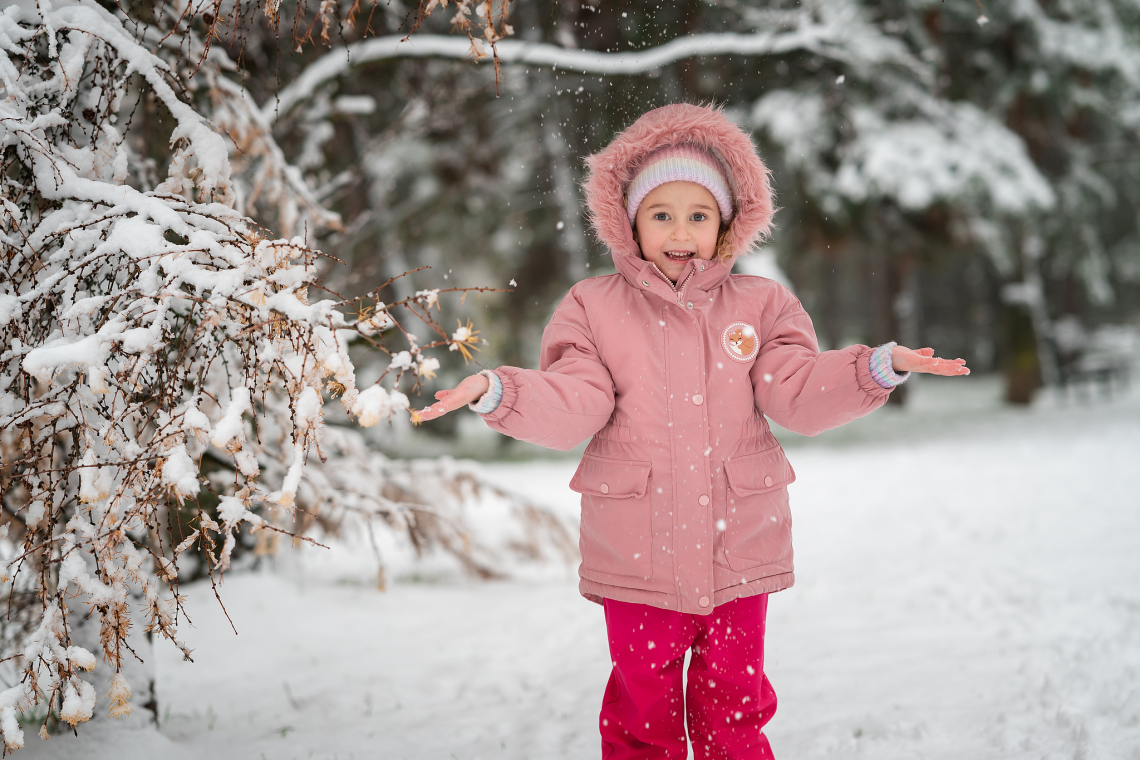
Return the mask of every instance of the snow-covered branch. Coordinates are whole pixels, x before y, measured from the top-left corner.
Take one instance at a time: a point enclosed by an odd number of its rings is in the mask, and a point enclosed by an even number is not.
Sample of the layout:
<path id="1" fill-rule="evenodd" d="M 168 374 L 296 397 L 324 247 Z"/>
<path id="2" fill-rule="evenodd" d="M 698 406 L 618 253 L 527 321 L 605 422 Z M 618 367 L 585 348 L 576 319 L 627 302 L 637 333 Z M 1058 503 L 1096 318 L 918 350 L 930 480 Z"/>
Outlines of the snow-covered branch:
<path id="1" fill-rule="evenodd" d="M 810 190 L 830 213 L 839 213 L 841 202 L 864 203 L 871 199 L 889 198 L 908 211 L 919 211 L 937 203 L 977 203 L 1002 214 L 1015 216 L 1052 208 L 1056 197 L 1049 183 L 1033 163 L 1022 140 L 998 120 L 970 104 L 949 103 L 914 92 L 911 98 L 918 114 L 908 119 L 886 119 L 871 106 L 856 104 L 848 106 L 848 141 L 838 152 L 838 167 L 825 162 L 828 154 L 835 149 L 830 137 L 836 132 L 829 120 L 835 118 L 819 93 L 778 90 L 756 101 L 748 121 L 783 149 L 787 162 L 803 172 Z"/>
<path id="2" fill-rule="evenodd" d="M 775 55 L 801 50 L 852 64 L 859 63 L 855 46 L 859 39 L 846 24 L 812 23 L 810 14 L 803 14 L 803 24 L 787 30 L 748 34 L 716 33 L 689 35 L 650 49 L 613 52 L 567 49 L 553 44 L 506 40 L 496 43 L 498 58 L 502 64 L 546 67 L 578 73 L 616 76 L 642 74 L 672 63 L 693 57 L 733 55 L 750 56 Z M 274 120 L 287 113 L 299 102 L 308 98 L 322 85 L 342 75 L 351 68 L 394 58 L 444 58 L 463 59 L 471 57 L 472 45 L 464 38 L 436 35 L 418 35 L 410 38 L 389 36 L 358 42 L 331 52 L 316 61 L 261 109 L 267 120 Z M 926 77 L 926 67 L 909 55 L 897 41 L 887 39 L 858 53 L 903 66 Z M 491 46 L 477 39 L 474 44 L 484 56 L 491 56 Z"/>

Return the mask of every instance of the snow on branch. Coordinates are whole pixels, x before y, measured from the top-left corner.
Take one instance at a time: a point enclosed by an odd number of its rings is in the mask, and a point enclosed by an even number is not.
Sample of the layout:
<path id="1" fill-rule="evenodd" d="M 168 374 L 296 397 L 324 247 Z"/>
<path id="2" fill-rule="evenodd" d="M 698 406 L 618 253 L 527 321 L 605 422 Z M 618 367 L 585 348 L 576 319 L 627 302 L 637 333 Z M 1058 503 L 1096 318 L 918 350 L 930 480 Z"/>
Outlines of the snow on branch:
<path id="1" fill-rule="evenodd" d="M 852 121 L 858 137 L 847 148 L 835 175 L 835 190 L 857 204 L 877 195 L 891 197 L 904 209 L 921 210 L 936 203 L 969 200 L 972 195 L 980 195 L 999 213 L 1016 216 L 1051 208 L 1055 202 L 1054 190 L 1032 161 L 1022 139 L 999 121 L 972 104 L 947 103 L 937 119 L 886 121 L 871 108 L 853 108 Z"/>
<path id="2" fill-rule="evenodd" d="M 144 77 L 151 90 L 177 121 L 178 125 L 171 137 L 172 142 L 185 138 L 201 172 L 200 188 L 206 197 L 224 202 L 228 197 L 230 167 L 227 150 L 223 138 L 211 128 L 204 118 L 175 94 L 165 77 L 171 73 L 169 65 L 136 42 L 117 19 L 104 9 L 93 4 L 82 6 L 66 6 L 50 12 L 46 21 L 49 29 L 57 35 L 69 29 L 100 40 L 127 63 L 123 75 L 137 72 Z M 76 66 L 79 60 L 72 58 L 69 65 Z M 55 45 L 54 36 L 50 44 Z"/>
<path id="3" fill-rule="evenodd" d="M 940 202 L 980 203 L 1000 213 L 1015 216 L 1051 208 L 1056 200 L 1052 186 L 1032 162 L 1023 140 L 991 115 L 968 103 L 951 103 L 927 96 L 915 88 L 908 93 L 916 114 L 906 119 L 888 119 L 873 107 L 855 104 L 848 108 L 849 123 L 848 140 L 838 152 L 837 166 L 825 158 L 835 149 L 830 137 L 835 132 L 829 120 L 835 117 L 819 93 L 776 90 L 755 102 L 748 122 L 781 146 L 790 164 L 803 171 L 809 188 L 831 213 L 838 213 L 841 200 L 857 204 L 876 198 L 890 198 L 902 208 L 916 212 Z"/>
<path id="4" fill-rule="evenodd" d="M 897 41 L 887 40 L 873 46 L 861 45 L 845 23 L 814 23 L 811 14 L 804 13 L 799 25 L 785 31 L 747 34 L 713 33 L 684 36 L 657 47 L 636 51 L 606 52 L 568 49 L 550 44 L 508 40 L 496 42 L 497 59 L 504 64 L 547 67 L 584 74 L 617 75 L 642 74 L 681 60 L 701 56 L 741 55 L 746 56 L 774 55 L 802 50 L 852 64 L 867 56 L 902 65 L 924 77 L 929 76 L 925 66 L 913 59 Z M 324 84 L 342 75 L 351 68 L 394 58 L 469 58 L 474 46 L 482 57 L 491 55 L 491 47 L 480 39 L 470 43 L 466 39 L 439 35 L 419 35 L 412 37 L 390 36 L 357 42 L 327 54 L 310 65 L 302 74 L 262 108 L 266 120 L 275 120 L 309 97 Z"/>

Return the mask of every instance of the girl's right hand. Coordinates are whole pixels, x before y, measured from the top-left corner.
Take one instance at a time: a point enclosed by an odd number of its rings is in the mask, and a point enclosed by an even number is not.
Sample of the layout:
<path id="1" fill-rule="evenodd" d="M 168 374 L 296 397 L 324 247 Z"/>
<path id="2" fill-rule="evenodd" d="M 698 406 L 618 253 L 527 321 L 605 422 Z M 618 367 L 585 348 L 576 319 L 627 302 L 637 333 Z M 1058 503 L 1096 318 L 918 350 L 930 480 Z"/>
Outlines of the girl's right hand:
<path id="1" fill-rule="evenodd" d="M 480 398 L 489 390 L 490 382 L 483 374 L 468 376 L 453 389 L 447 390 L 441 390 L 435 393 L 436 403 L 429 406 L 418 412 L 413 412 L 413 419 L 418 422 L 434 419 L 474 402 Z"/>

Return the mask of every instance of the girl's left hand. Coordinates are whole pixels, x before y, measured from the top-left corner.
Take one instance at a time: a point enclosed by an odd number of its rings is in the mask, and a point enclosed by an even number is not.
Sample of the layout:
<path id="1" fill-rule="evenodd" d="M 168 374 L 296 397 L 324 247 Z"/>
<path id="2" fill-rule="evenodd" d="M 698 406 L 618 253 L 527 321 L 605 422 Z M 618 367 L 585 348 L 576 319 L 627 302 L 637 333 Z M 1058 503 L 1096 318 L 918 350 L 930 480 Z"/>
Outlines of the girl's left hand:
<path id="1" fill-rule="evenodd" d="M 965 360 L 960 358 L 951 360 L 934 357 L 934 350 L 928 347 L 915 350 L 896 345 L 892 350 L 892 365 L 895 372 L 915 372 L 949 376 L 966 375 L 970 374 L 970 370 L 965 366 Z"/>

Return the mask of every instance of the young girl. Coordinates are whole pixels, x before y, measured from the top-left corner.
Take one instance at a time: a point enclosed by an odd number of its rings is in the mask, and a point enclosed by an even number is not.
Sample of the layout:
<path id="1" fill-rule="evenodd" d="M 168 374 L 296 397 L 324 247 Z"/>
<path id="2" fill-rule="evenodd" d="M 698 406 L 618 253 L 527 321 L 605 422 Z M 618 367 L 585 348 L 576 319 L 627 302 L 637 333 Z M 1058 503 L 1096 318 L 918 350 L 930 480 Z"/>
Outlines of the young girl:
<path id="1" fill-rule="evenodd" d="M 618 273 L 580 281 L 565 297 L 543 333 L 539 371 L 506 366 L 466 378 L 420 414 L 425 421 L 470 404 L 495 431 L 563 451 L 593 437 L 569 486 L 582 494 L 580 592 L 604 607 L 613 668 L 604 697 L 600 721 L 604 759 L 687 757 L 685 717 L 696 758 L 769 758 L 773 755 L 762 729 L 775 711 L 776 697 L 762 669 L 767 594 L 791 587 L 794 579 L 787 486 L 796 477 L 766 420 L 812 436 L 877 410 L 909 372 L 968 375 L 963 361 L 935 359 L 931 348 L 914 351 L 892 344 L 820 352 L 809 316 L 789 290 L 765 278 L 730 273 L 734 261 L 767 235 L 773 211 L 768 173 L 747 135 L 714 108 L 680 104 L 647 112 L 588 162 L 589 174 L 584 186 L 594 228 L 612 253 Z M 682 695 L 682 666 L 691 648 L 687 693 Z"/>

